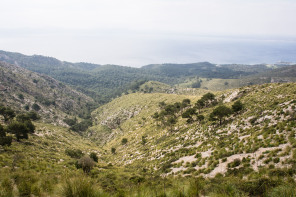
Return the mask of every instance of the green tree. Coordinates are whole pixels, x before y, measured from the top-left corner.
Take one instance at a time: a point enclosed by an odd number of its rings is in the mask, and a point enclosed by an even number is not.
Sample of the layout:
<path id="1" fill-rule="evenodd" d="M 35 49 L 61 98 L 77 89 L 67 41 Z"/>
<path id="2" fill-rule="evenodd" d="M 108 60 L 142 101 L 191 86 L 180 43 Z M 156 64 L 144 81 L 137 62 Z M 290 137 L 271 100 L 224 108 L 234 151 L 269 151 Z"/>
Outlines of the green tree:
<path id="1" fill-rule="evenodd" d="M 201 100 L 203 100 L 206 107 L 207 107 L 211 104 L 215 104 L 216 103 L 215 100 L 216 102 L 215 95 L 214 94 L 209 92 L 209 93 L 206 94 L 202 96 Z"/>
<path id="2" fill-rule="evenodd" d="M 30 133 L 31 132 L 24 123 L 16 121 L 15 121 L 11 123 L 7 126 L 7 131 L 10 133 L 16 134 L 15 135 L 17 139 L 17 141 L 20 141 L 20 139 L 28 139 L 28 133 Z"/>
<path id="3" fill-rule="evenodd" d="M 176 117 L 172 116 L 170 116 L 167 121 L 167 123 L 170 127 L 170 131 L 174 130 L 173 129 L 173 124 L 174 126 L 177 122 L 177 121 Z"/>
<path id="4" fill-rule="evenodd" d="M 187 118 L 187 123 L 192 123 L 194 121 L 192 117 L 192 116 L 196 114 L 196 109 L 194 108 L 190 108 L 188 109 L 182 114 L 182 118 Z"/>
<path id="5" fill-rule="evenodd" d="M 197 115 L 197 121 L 200 122 L 203 120 L 204 120 L 204 116 L 202 115 Z"/>
<path id="6" fill-rule="evenodd" d="M 22 122 L 30 120 L 30 117 L 26 114 L 20 114 L 16 116 L 16 120 L 20 122 Z"/>
<path id="7" fill-rule="evenodd" d="M 176 109 L 174 105 L 167 105 L 164 110 L 165 110 L 167 116 L 168 115 L 173 115 L 175 113 Z"/>
<path id="8" fill-rule="evenodd" d="M 200 99 L 205 100 L 214 100 L 215 99 L 215 95 L 214 94 L 209 92 L 210 93 L 206 93 L 205 95 L 202 95 L 204 96 Z"/>
<path id="9" fill-rule="evenodd" d="M 205 106 L 205 103 L 203 99 L 199 99 L 195 104 L 195 105 L 198 109 L 200 114 L 200 110 Z"/>
<path id="10" fill-rule="evenodd" d="M 29 120 L 27 120 L 22 123 L 24 123 L 26 128 L 27 128 L 29 133 L 34 133 L 35 129 L 35 127 L 33 123 Z"/>
<path id="11" fill-rule="evenodd" d="M 232 110 L 224 105 L 221 105 L 219 106 L 213 110 L 213 111 L 210 115 L 210 117 L 215 118 L 215 117 L 218 118 L 220 125 L 222 124 L 223 118 L 229 116 L 232 112 Z"/>
<path id="12" fill-rule="evenodd" d="M 6 136 L 6 133 L 4 129 L 0 123 L 0 145 L 5 146 L 5 145 L 10 146 L 12 142 L 12 137 L 10 136 Z"/>
<path id="13" fill-rule="evenodd" d="M 243 105 L 240 100 L 236 101 L 232 106 L 233 113 L 234 111 L 235 113 L 241 111 L 243 109 Z"/>
<path id="14" fill-rule="evenodd" d="M 188 106 L 183 104 L 184 103 L 177 102 L 176 103 L 175 102 L 173 106 L 174 106 L 173 110 L 174 108 L 174 113 L 180 111 L 182 108 Z"/>
<path id="15" fill-rule="evenodd" d="M 14 118 L 16 115 L 14 111 L 15 110 L 13 110 L 9 107 L 0 106 L 0 114 L 3 115 L 5 122 L 6 122 Z"/>

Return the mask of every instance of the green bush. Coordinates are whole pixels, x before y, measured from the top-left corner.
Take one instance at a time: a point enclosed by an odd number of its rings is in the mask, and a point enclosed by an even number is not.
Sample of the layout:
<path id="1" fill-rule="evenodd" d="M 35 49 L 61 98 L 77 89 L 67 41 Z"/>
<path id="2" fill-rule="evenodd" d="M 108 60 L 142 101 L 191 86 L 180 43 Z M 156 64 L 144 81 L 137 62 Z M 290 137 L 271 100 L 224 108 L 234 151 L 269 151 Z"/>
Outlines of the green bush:
<path id="1" fill-rule="evenodd" d="M 90 157 L 86 156 L 85 156 L 79 159 L 77 164 L 79 164 L 75 166 L 78 168 L 80 168 L 81 167 L 85 173 L 89 173 L 95 165 L 95 162 Z"/>
<path id="2" fill-rule="evenodd" d="M 32 109 L 36 111 L 39 111 L 41 109 L 39 105 L 35 103 L 32 105 Z"/>
<path id="3" fill-rule="evenodd" d="M 67 149 L 66 148 L 65 153 L 72 158 L 74 158 L 78 159 L 82 157 L 83 155 L 82 151 L 79 149 Z"/>
<path id="4" fill-rule="evenodd" d="M 123 145 L 127 144 L 128 140 L 127 138 L 123 138 L 121 141 L 122 146 Z"/>
<path id="5" fill-rule="evenodd" d="M 71 126 L 75 125 L 77 123 L 77 119 L 76 118 L 72 119 L 68 118 L 66 118 L 63 120 L 67 125 Z"/>
<path id="6" fill-rule="evenodd" d="M 92 152 L 91 154 L 90 152 L 90 158 L 94 160 L 92 161 L 98 162 L 98 157 L 96 153 Z"/>
<path id="7" fill-rule="evenodd" d="M 241 164 L 241 160 L 239 159 L 234 159 L 234 161 L 230 163 L 228 163 L 228 168 L 233 168 L 239 166 Z"/>
<path id="8" fill-rule="evenodd" d="M 273 159 L 274 164 L 275 163 L 279 163 L 280 159 L 280 158 L 277 157 Z"/>
<path id="9" fill-rule="evenodd" d="M 92 126 L 92 121 L 90 120 L 84 120 L 79 123 L 77 123 L 70 127 L 71 130 L 77 132 L 83 132 L 87 130 L 88 128 L 88 127 Z"/>
<path id="10" fill-rule="evenodd" d="M 32 120 L 36 120 L 40 119 L 40 117 L 35 111 L 31 111 L 27 113 L 27 116 Z"/>
<path id="11" fill-rule="evenodd" d="M 6 136 L 6 133 L 4 129 L 0 123 L 0 145 L 5 146 L 5 145 L 10 146 L 12 142 L 12 137 L 10 136 Z"/>
<path id="12" fill-rule="evenodd" d="M 234 112 L 238 112 L 242 110 L 243 109 L 243 105 L 240 100 L 236 101 L 232 106 L 233 113 Z"/>
<path id="13" fill-rule="evenodd" d="M 28 122 L 26 123 L 15 121 L 11 123 L 7 126 L 7 132 L 14 134 L 19 142 L 20 140 L 21 139 L 28 139 L 28 133 L 33 133 L 35 129 L 34 125 L 31 122 L 31 124 Z"/>

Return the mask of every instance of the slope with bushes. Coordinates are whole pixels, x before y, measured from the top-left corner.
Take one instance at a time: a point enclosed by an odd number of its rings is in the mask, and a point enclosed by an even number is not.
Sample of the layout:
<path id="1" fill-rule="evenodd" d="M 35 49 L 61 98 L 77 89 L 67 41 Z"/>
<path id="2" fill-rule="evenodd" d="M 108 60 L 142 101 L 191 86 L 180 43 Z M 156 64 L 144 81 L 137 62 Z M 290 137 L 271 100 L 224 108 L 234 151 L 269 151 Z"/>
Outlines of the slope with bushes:
<path id="1" fill-rule="evenodd" d="M 89 112 L 92 108 L 93 99 L 79 92 L 56 80 L 45 75 L 41 75 L 27 70 L 18 66 L 1 62 L 0 63 L 0 76 L 1 80 L 0 85 L 0 102 L 4 105 L 9 106 L 18 111 L 30 111 L 32 110 L 38 112 L 45 121 L 51 122 L 64 125 L 63 119 L 67 116 L 79 116 L 82 118 L 86 117 Z"/>
<path id="2" fill-rule="evenodd" d="M 159 94 L 144 94 L 136 93 L 119 98 L 95 111 L 93 115 L 97 125 L 89 129 L 93 133 L 101 133 L 100 128 L 104 127 L 108 131 L 105 137 L 106 143 L 104 149 L 108 152 L 107 159 L 118 165 L 137 166 L 146 169 L 152 173 L 159 173 L 166 176 L 173 175 L 191 175 L 209 177 L 214 177 L 220 173 L 226 175 L 239 175 L 251 177 L 259 173 L 266 173 L 270 176 L 274 173 L 287 173 L 294 177 L 295 147 L 295 132 L 296 104 L 295 91 L 296 87 L 294 83 L 285 84 L 269 84 L 258 86 L 253 86 L 216 93 L 215 98 L 217 104 L 202 107 L 199 113 L 195 103 L 203 97 L 199 96 L 190 96 Z M 154 118 L 155 112 L 161 113 L 166 108 L 158 104 L 163 103 L 167 106 L 173 106 L 185 99 L 190 99 L 191 103 L 186 107 L 173 112 L 174 121 L 170 124 L 166 124 Z M 234 110 L 231 114 L 227 114 L 219 121 L 219 115 L 212 113 L 222 105 Z M 188 117 L 181 114 L 192 108 L 196 108 L 191 122 Z M 238 99 L 244 105 L 243 109 L 236 111 L 235 103 Z M 197 115 L 201 115 L 205 118 L 199 121 Z"/>
<path id="3" fill-rule="evenodd" d="M 36 127 L 34 134 L 29 133 L 29 138 L 17 142 L 14 136 L 11 146 L 0 146 L 0 187 L 0 196 L 186 196 L 291 196 L 295 195 L 295 166 L 296 156 L 295 133 L 296 83 L 287 83 L 285 84 L 270 84 L 246 87 L 213 93 L 209 92 L 196 95 L 184 95 L 157 93 L 135 93 L 122 96 L 99 108 L 92 113 L 94 126 L 89 129 L 84 137 L 68 129 L 36 121 L 33 122 Z"/>

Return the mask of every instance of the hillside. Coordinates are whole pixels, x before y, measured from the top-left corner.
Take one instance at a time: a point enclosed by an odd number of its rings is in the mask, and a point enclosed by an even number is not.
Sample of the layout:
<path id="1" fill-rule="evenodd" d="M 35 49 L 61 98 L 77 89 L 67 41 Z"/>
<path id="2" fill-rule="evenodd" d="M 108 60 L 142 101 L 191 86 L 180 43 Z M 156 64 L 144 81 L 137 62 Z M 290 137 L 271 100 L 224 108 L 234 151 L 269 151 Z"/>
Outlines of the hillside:
<path id="1" fill-rule="evenodd" d="M 0 62 L 0 103 L 11 107 L 17 111 L 29 111 L 34 110 L 47 122 L 51 122 L 57 124 L 65 125 L 62 120 L 67 116 L 75 116 L 86 117 L 92 107 L 93 99 L 87 96 L 48 76 L 35 73 L 15 65 Z"/>
<path id="2" fill-rule="evenodd" d="M 27 69 L 38 73 L 45 74 L 67 84 L 93 98 L 96 102 L 101 104 L 106 103 L 128 91 L 132 83 L 139 80 L 156 81 L 173 86 L 188 82 L 189 77 L 190 78 L 198 77 L 206 79 L 217 79 L 216 83 L 207 84 L 205 80 L 202 84 L 202 88 L 206 88 L 210 90 L 222 90 L 241 86 L 236 79 L 244 76 L 248 76 L 271 70 L 282 66 L 277 65 L 271 66 L 265 64 L 251 65 L 241 65 L 237 64 L 223 65 L 218 65 L 207 62 L 194 63 L 188 64 L 157 64 L 144 66 L 140 68 L 135 68 L 113 65 L 100 65 L 85 63 L 72 63 L 58 60 L 54 58 L 41 56 L 39 55 L 27 56 L 22 54 L 3 51 L 0 51 L 0 61 L 2 61 L 20 66 Z M 219 81 L 227 82 L 230 86 L 218 85 Z M 197 82 L 193 80 L 189 87 Z"/>
<path id="3" fill-rule="evenodd" d="M 201 96 L 170 95 L 153 93 L 151 94 L 135 93 L 118 98 L 94 111 L 92 115 L 97 125 L 91 128 L 90 132 L 102 134 L 100 128 L 104 127 L 109 133 L 102 138 L 107 140 L 103 148 L 110 154 L 105 157 L 116 164 L 147 169 L 151 173 L 165 176 L 174 175 L 201 175 L 205 177 L 214 177 L 218 174 L 233 175 L 239 174 L 247 177 L 251 177 L 259 173 L 277 173 L 281 171 L 293 174 L 295 158 L 295 137 L 296 99 L 295 95 L 296 84 L 269 84 L 258 86 L 253 86 L 216 93 L 217 100 L 228 106 L 232 106 L 236 97 L 244 104 L 244 110 L 240 113 L 231 115 L 221 126 L 215 121 L 209 121 L 209 115 L 215 107 L 204 108 L 201 113 L 205 117 L 204 121 L 189 123 L 177 113 L 177 122 L 173 127 L 163 126 L 152 117 L 155 112 L 160 112 L 159 102 L 164 102 L 168 104 L 179 102 L 186 98 L 190 99 L 193 105 Z M 111 154 L 111 148 L 116 148 L 116 154 Z M 127 143 L 121 142 L 125 137 Z"/>
<path id="4" fill-rule="evenodd" d="M 131 93 L 115 99 L 111 102 L 100 107 L 92 113 L 93 126 L 82 136 L 65 128 L 44 123 L 40 121 L 34 122 L 35 128 L 35 133 L 29 134 L 29 139 L 23 139 L 19 142 L 14 139 L 11 146 L 0 146 L 0 184 L 0 196 L 144 196 L 267 196 L 274 197 L 286 193 L 288 197 L 295 195 L 296 131 L 296 91 L 296 83 L 287 83 L 285 84 L 270 84 L 251 86 L 223 91 L 214 93 L 215 98 L 205 92 L 195 95 L 184 95 L 161 93 Z M 239 100 L 243 104 L 244 108 L 223 119 L 221 123 L 216 119 L 210 116 L 214 109 L 223 104 L 230 107 Z M 199 119 L 193 115 L 193 119 L 189 121 L 183 114 L 191 109 L 200 98 L 212 100 L 203 107 L 196 110 L 197 115 L 203 115 L 205 119 Z M 98 156 L 98 164 L 86 159 L 92 153 Z M 90 166 L 89 171 L 83 167 L 83 161 L 88 161 Z M 162 119 L 154 113 L 163 114 L 164 110 L 171 113 L 165 113 Z M 165 87 L 161 84 L 149 82 L 149 85 Z M 170 122 L 170 117 L 176 117 L 176 121 Z"/>
<path id="5" fill-rule="evenodd" d="M 253 75 L 247 77 L 243 77 L 240 81 L 240 82 L 242 86 L 247 85 L 257 84 L 272 83 L 278 83 L 295 82 L 296 80 L 296 65 L 291 65 L 293 66 L 288 66 L 280 68 L 278 68 L 268 71 Z"/>
<path id="6" fill-rule="evenodd" d="M 156 111 L 158 107 L 158 103 L 162 101 L 168 102 L 181 101 L 186 98 L 195 98 L 194 96 L 184 95 L 157 93 L 148 94 L 142 93 L 135 93 L 120 97 L 105 105 L 92 112 L 93 122 L 94 126 L 89 129 L 87 135 L 91 138 L 98 139 L 100 143 L 104 143 L 114 139 L 120 140 L 123 135 L 129 135 L 129 132 L 133 132 L 139 137 L 144 134 L 141 128 L 151 119 L 151 115 Z M 152 132 L 153 129 L 148 128 L 148 132 Z"/>

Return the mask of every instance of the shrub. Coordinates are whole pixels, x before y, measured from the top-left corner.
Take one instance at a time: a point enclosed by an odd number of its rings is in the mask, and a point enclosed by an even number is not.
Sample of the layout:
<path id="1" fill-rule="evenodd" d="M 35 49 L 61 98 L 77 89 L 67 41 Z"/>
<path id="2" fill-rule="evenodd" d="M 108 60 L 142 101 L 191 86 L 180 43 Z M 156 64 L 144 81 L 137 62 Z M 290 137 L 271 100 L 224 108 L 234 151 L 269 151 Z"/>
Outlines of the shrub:
<path id="1" fill-rule="evenodd" d="M 280 160 L 281 159 L 277 157 L 273 159 L 273 161 L 274 163 L 278 163 Z"/>
<path id="2" fill-rule="evenodd" d="M 32 105 L 32 109 L 36 111 L 39 111 L 41 109 L 39 105 L 35 103 Z"/>
<path id="3" fill-rule="evenodd" d="M 116 153 L 116 148 L 112 147 L 111 149 L 111 153 L 114 154 Z"/>
<path id="4" fill-rule="evenodd" d="M 197 153 L 195 156 L 195 158 L 201 158 L 202 156 L 202 154 L 201 153 Z"/>
<path id="5" fill-rule="evenodd" d="M 197 115 L 197 121 L 199 121 L 199 122 L 203 120 L 204 120 L 204 116 L 202 115 Z"/>
<path id="6" fill-rule="evenodd" d="M 127 144 L 128 140 L 127 138 L 123 138 L 121 141 L 122 146 L 123 145 Z"/>
<path id="7" fill-rule="evenodd" d="M 239 159 L 234 159 L 234 161 L 228 164 L 229 169 L 230 168 L 233 168 L 239 166 L 241 164 L 241 160 Z"/>
<path id="8" fill-rule="evenodd" d="M 95 166 L 95 162 L 88 156 L 83 156 L 85 157 L 80 158 L 78 162 L 78 166 L 80 166 L 77 168 L 81 167 L 85 173 L 89 173 L 94 166 Z"/>
<path id="9" fill-rule="evenodd" d="M 13 197 L 13 184 L 12 180 L 11 180 L 7 178 L 5 179 L 1 182 L 0 189 L 0 197 Z"/>
<path id="10" fill-rule="evenodd" d="M 93 183 L 91 179 L 84 177 L 76 177 L 78 178 L 74 178 L 66 180 L 64 184 L 62 186 L 62 196 L 69 197 L 97 197 L 101 195 L 97 193 Z"/>
<path id="11" fill-rule="evenodd" d="M 5 145 L 10 146 L 12 142 L 12 137 L 10 136 L 3 136 L 5 137 L 0 137 L 0 145 L 5 146 Z"/>
<path id="12" fill-rule="evenodd" d="M 79 149 L 67 149 L 66 148 L 65 153 L 72 158 L 74 158 L 78 159 L 82 157 L 83 155 L 82 151 Z"/>
<path id="13" fill-rule="evenodd" d="M 63 120 L 67 125 L 71 126 L 75 125 L 77 123 L 77 119 L 76 118 L 72 119 L 68 118 L 66 118 Z"/>
<path id="14" fill-rule="evenodd" d="M 70 127 L 72 128 L 69 128 L 73 131 L 78 132 L 83 132 L 87 130 L 89 126 L 93 125 L 92 124 L 91 120 L 84 120 L 79 123 L 77 123 Z"/>
<path id="15" fill-rule="evenodd" d="M 94 160 L 92 161 L 98 162 L 98 157 L 96 153 L 92 152 L 91 154 L 90 152 L 90 158 Z"/>
<path id="16" fill-rule="evenodd" d="M 40 119 L 40 117 L 35 111 L 31 111 L 27 113 L 27 116 L 32 120 L 36 120 Z"/>
<path id="17" fill-rule="evenodd" d="M 18 98 L 22 100 L 24 99 L 24 98 L 23 94 L 19 93 L 21 94 L 18 94 Z"/>
<path id="18" fill-rule="evenodd" d="M 142 137 L 142 142 L 141 142 L 144 146 L 147 142 L 147 138 L 146 140 L 147 136 L 145 135 L 143 136 Z"/>
<path id="19" fill-rule="evenodd" d="M 25 105 L 24 109 L 27 111 L 31 108 L 30 107 L 29 105 Z"/>
<path id="20" fill-rule="evenodd" d="M 6 136 L 6 133 L 4 129 L 0 123 L 0 145 L 5 146 L 5 145 L 10 146 L 12 141 L 12 137 L 10 136 Z"/>

